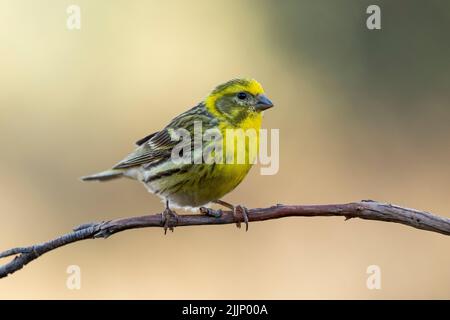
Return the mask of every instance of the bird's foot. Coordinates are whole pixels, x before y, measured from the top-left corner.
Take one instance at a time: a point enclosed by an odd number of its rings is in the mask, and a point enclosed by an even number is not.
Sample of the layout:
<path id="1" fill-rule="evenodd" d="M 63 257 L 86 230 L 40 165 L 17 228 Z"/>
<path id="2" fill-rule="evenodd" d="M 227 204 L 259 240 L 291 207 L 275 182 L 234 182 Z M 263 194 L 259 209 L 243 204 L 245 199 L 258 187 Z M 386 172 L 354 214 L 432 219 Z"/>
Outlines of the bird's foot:
<path id="1" fill-rule="evenodd" d="M 236 222 L 236 225 L 239 229 L 241 226 L 241 219 L 246 225 L 246 231 L 248 231 L 248 226 L 249 222 L 248 215 L 248 209 L 242 205 L 238 205 L 236 206 L 224 201 L 219 199 L 214 201 L 213 202 L 228 208 L 233 211 L 233 215 Z"/>
<path id="2" fill-rule="evenodd" d="M 236 205 L 238 206 L 233 206 L 233 214 L 236 222 L 236 226 L 239 228 L 241 228 L 241 221 L 242 219 L 246 226 L 246 231 L 248 231 L 249 220 L 248 217 L 248 209 L 245 207 L 241 205 Z"/>
<path id="3" fill-rule="evenodd" d="M 166 207 L 166 208 L 162 214 L 162 221 L 165 235 L 167 233 L 167 229 L 171 230 L 172 232 L 174 231 L 174 227 L 177 225 L 178 221 L 178 216 L 175 211 L 171 210 L 170 208 Z"/>
<path id="4" fill-rule="evenodd" d="M 200 212 L 205 215 L 217 218 L 220 218 L 222 215 L 222 210 L 218 209 L 219 210 L 215 210 L 210 208 L 204 207 L 200 207 Z"/>

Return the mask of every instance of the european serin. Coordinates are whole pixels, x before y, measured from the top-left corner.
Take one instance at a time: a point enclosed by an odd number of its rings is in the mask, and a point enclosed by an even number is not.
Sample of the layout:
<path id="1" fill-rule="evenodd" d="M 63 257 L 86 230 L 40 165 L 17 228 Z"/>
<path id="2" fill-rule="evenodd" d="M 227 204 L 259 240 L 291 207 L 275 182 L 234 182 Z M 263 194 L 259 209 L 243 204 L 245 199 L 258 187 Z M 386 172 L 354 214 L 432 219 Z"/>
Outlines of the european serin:
<path id="1" fill-rule="evenodd" d="M 240 227 L 238 212 L 241 213 L 248 229 L 247 209 L 241 205 L 235 206 L 219 199 L 231 191 L 244 179 L 254 162 L 247 155 L 245 163 L 199 163 L 195 161 L 189 163 L 173 161 L 172 151 L 178 143 L 179 136 L 176 131 L 181 128 L 194 135 L 195 123 L 201 123 L 201 134 L 210 129 L 215 129 L 224 136 L 228 129 L 256 130 L 256 144 L 259 144 L 259 131 L 262 119 L 262 111 L 272 107 L 272 103 L 264 94 L 263 87 L 254 79 L 234 79 L 216 87 L 205 99 L 196 106 L 176 117 L 162 130 L 151 134 L 137 141 L 137 149 L 116 165 L 112 169 L 88 176 L 82 177 L 83 181 L 106 181 L 121 177 L 131 178 L 143 182 L 149 191 L 156 194 L 165 200 L 166 206 L 163 215 L 165 231 L 169 226 L 170 217 L 178 217 L 169 207 L 196 208 L 212 203 L 216 203 L 231 209 L 235 215 L 238 227 Z M 222 152 L 226 159 L 236 157 L 236 150 L 224 147 Z M 219 215 L 220 211 L 202 207 L 200 212 L 213 215 Z M 203 150 L 210 150 L 212 142 L 201 145 Z M 244 152 L 248 153 L 250 148 L 248 139 L 246 139 Z M 189 140 L 189 148 L 193 148 L 194 143 Z"/>

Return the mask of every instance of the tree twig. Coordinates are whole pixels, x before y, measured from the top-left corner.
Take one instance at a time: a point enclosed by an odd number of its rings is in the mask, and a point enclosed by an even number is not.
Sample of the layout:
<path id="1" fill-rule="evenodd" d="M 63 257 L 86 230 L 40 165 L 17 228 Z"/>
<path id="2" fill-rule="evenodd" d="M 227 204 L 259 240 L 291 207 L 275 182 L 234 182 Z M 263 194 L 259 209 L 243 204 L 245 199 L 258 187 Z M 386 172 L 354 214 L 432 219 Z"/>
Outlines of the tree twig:
<path id="1" fill-rule="evenodd" d="M 444 235 L 450 235 L 450 219 L 433 215 L 427 212 L 402 207 L 390 204 L 377 202 L 370 200 L 362 200 L 364 201 L 344 204 L 316 205 L 278 205 L 267 208 L 258 208 L 249 210 L 248 214 L 249 222 L 262 221 L 287 217 L 341 216 L 347 219 L 354 218 L 399 223 L 419 229 L 440 233 Z M 44 243 L 23 247 L 14 248 L 0 253 L 0 258 L 15 256 L 15 258 L 0 267 L 0 279 L 21 269 L 27 264 L 47 252 L 68 244 L 86 239 L 101 238 L 106 238 L 116 233 L 131 229 L 150 227 L 163 227 L 162 214 L 149 215 L 119 219 L 95 223 L 90 223 L 79 226 L 71 232 Z M 180 215 L 176 223 L 176 227 L 183 226 L 229 224 L 236 222 L 232 212 L 226 211 L 219 217 L 212 217 L 204 215 Z M 173 226 L 176 221 L 171 221 Z"/>

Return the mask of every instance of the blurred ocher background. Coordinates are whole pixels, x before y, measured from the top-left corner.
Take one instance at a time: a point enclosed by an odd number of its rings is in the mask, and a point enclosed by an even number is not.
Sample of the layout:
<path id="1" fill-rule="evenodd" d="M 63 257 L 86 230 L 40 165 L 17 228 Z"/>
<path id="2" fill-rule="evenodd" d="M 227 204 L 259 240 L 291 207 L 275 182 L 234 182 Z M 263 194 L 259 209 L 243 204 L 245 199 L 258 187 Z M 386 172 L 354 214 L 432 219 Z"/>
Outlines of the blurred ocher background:
<path id="1" fill-rule="evenodd" d="M 280 169 L 277 175 L 261 176 L 257 166 L 227 200 L 254 208 L 276 204 L 342 203 L 363 199 L 376 199 L 450 216 L 450 59 L 450 2 L 441 1 L 188 1 L 3 1 L 0 5 L 0 250 L 45 241 L 85 222 L 160 212 L 163 204 L 136 182 L 122 180 L 105 184 L 83 184 L 76 178 L 111 166 L 132 150 L 134 141 L 165 125 L 170 119 L 200 101 L 214 85 L 238 76 L 254 77 L 261 82 L 276 106 L 265 114 L 264 128 L 280 128 Z M 160 229 L 129 231 L 104 240 L 83 241 L 49 253 L 8 278 L 0 280 L 0 298 L 71 298 L 201 299 L 205 298 L 274 299 L 450 298 L 450 238 L 394 224 L 334 218 L 293 218 L 251 224 L 247 233 L 231 225 L 179 228 L 165 237 Z M 378 4 L 382 11 L 382 30 L 370 31 L 365 27 L 367 5 Z M 81 31 L 70 31 L 66 28 L 67 8 L 71 3 L 81 6 Z M 79 265 L 82 273 L 81 291 L 66 289 L 67 266 Z M 367 290 L 367 266 L 379 265 L 382 273 L 382 290 Z"/>

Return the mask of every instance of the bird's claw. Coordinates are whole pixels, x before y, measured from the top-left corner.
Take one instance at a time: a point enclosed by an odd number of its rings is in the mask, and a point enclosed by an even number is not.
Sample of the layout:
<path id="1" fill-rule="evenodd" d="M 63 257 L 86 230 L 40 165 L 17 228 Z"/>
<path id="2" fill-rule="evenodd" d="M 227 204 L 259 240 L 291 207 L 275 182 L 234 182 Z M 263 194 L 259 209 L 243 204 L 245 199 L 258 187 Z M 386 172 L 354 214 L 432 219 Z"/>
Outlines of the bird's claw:
<path id="1" fill-rule="evenodd" d="M 236 223 L 236 225 L 239 229 L 241 226 L 241 222 L 244 222 L 246 225 L 246 231 L 248 231 L 249 220 L 248 215 L 248 209 L 242 205 L 238 205 L 236 206 L 222 200 L 219 199 L 214 201 L 214 203 L 221 205 L 232 210 L 234 219 Z"/>
<path id="2" fill-rule="evenodd" d="M 174 227 L 177 225 L 178 221 L 178 216 L 175 211 L 171 210 L 170 208 L 166 208 L 162 214 L 162 222 L 164 230 L 164 234 L 166 234 L 168 229 L 173 232 L 174 231 Z M 171 221 L 173 217 L 174 222 L 175 223 L 171 224 Z"/>
<path id="3" fill-rule="evenodd" d="M 238 212 L 239 211 L 242 216 L 243 222 L 245 223 L 246 227 L 246 231 L 248 231 L 249 220 L 248 217 L 248 209 L 245 207 L 241 205 L 236 205 L 238 206 L 234 206 L 233 210 L 233 214 L 236 221 L 236 226 L 239 228 L 241 228 L 241 217 L 239 217 Z"/>

